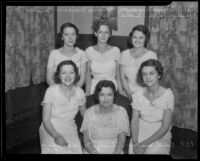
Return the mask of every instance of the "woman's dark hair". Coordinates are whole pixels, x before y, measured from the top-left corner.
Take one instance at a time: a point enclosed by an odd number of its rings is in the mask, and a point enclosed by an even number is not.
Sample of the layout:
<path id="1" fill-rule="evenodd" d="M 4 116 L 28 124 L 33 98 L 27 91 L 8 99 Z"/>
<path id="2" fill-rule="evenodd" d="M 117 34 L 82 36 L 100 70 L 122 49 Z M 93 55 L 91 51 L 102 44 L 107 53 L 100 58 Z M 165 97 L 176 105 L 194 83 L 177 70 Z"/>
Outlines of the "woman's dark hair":
<path id="1" fill-rule="evenodd" d="M 114 83 L 112 81 L 106 80 L 102 80 L 98 82 L 95 88 L 94 95 L 94 99 L 95 103 L 99 103 L 99 94 L 101 91 L 103 87 L 110 87 L 112 89 L 114 96 L 114 98 L 113 103 L 115 101 L 117 94 L 116 88 Z"/>
<path id="2" fill-rule="evenodd" d="M 77 35 L 76 40 L 75 46 L 78 46 L 76 45 L 79 35 L 79 30 L 78 29 L 74 24 L 70 23 L 65 23 L 61 25 L 60 30 L 59 36 L 61 41 L 62 41 L 62 45 L 64 44 L 64 41 L 62 40 L 62 36 L 65 28 L 69 27 L 74 28 L 74 29 L 76 33 L 76 37 Z"/>
<path id="3" fill-rule="evenodd" d="M 78 67 L 76 65 L 73 61 L 69 60 L 65 60 L 65 61 L 60 62 L 57 67 L 56 70 L 56 72 L 54 74 L 54 81 L 56 84 L 60 84 L 61 82 L 60 78 L 59 77 L 60 72 L 61 68 L 65 65 L 69 65 L 73 66 L 75 74 L 76 74 L 75 79 L 73 83 L 75 84 L 79 79 Z"/>
<path id="4" fill-rule="evenodd" d="M 147 45 L 150 39 L 150 33 L 148 28 L 144 25 L 138 25 L 134 27 L 133 28 L 129 35 L 128 40 L 128 44 L 129 48 L 133 48 L 134 47 L 132 43 L 132 38 L 134 31 L 138 31 L 142 32 L 145 36 L 145 41 L 144 45 L 147 49 Z"/>
<path id="5" fill-rule="evenodd" d="M 137 76 L 137 83 L 144 87 L 145 86 L 146 86 L 144 83 L 142 76 L 142 71 L 143 67 L 150 66 L 154 67 L 156 71 L 157 71 L 159 76 L 160 76 L 159 79 L 160 81 L 163 77 L 164 73 L 162 65 L 158 60 L 153 59 L 149 59 L 149 60 L 144 61 L 141 65 L 138 71 Z"/>
<path id="6" fill-rule="evenodd" d="M 109 23 L 108 19 L 101 19 L 97 21 L 93 24 L 92 28 L 94 32 L 97 32 L 100 28 L 101 24 L 102 25 L 108 26 L 110 33 L 111 36 L 112 34 L 112 28 L 110 22 Z"/>

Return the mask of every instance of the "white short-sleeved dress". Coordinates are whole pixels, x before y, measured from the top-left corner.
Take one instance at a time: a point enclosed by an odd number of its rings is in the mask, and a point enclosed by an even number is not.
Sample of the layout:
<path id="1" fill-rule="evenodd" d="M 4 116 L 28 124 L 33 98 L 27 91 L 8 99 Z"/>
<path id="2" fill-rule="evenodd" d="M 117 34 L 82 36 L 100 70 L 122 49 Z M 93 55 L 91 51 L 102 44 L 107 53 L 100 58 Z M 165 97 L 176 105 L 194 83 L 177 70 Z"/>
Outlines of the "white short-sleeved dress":
<path id="1" fill-rule="evenodd" d="M 117 135 L 122 132 L 125 132 L 128 137 L 130 134 L 130 130 L 128 116 L 126 111 L 124 108 L 117 105 L 114 106 L 114 112 L 106 114 L 100 114 L 95 112 L 97 108 L 96 104 L 85 111 L 83 122 L 80 131 L 82 132 L 86 130 L 89 130 L 89 137 L 93 143 L 99 154 L 112 154 L 116 145 L 117 141 Z M 87 153 L 86 149 L 84 153 Z"/>
<path id="2" fill-rule="evenodd" d="M 77 66 L 79 70 L 79 74 L 80 72 L 80 68 L 81 64 L 83 64 L 87 62 L 87 58 L 85 52 L 77 47 L 75 49 L 77 50 L 76 54 L 72 55 L 74 56 L 69 57 L 61 53 L 59 49 L 55 49 L 51 51 L 49 56 L 48 59 L 47 68 L 53 68 L 55 73 L 57 66 L 60 62 L 61 62 L 65 60 L 72 60 Z"/>
<path id="3" fill-rule="evenodd" d="M 164 110 L 169 109 L 173 111 L 174 107 L 174 95 L 171 89 L 170 88 L 166 89 L 164 93 L 158 98 L 151 102 L 143 95 L 144 91 L 146 88 L 139 90 L 134 94 L 132 95 L 133 99 L 132 108 L 137 110 L 140 112 L 139 125 L 139 132 L 138 141 L 139 143 L 145 140 L 151 136 L 161 127 L 163 114 Z M 162 138 L 155 142 L 151 144 L 147 147 L 146 154 L 169 154 L 170 150 L 171 142 L 171 126 L 168 131 Z M 129 154 L 133 154 L 132 140 L 130 140 L 129 149 Z"/>
<path id="4" fill-rule="evenodd" d="M 136 78 L 137 80 L 137 75 L 139 68 L 142 63 L 143 62 L 149 59 L 158 59 L 156 53 L 155 53 L 152 51 L 148 51 L 143 55 L 141 57 L 135 58 L 130 54 L 131 50 L 129 49 L 123 51 L 120 58 L 120 62 L 119 62 L 124 68 L 125 74 L 127 78 L 129 87 L 132 92 L 136 92 L 137 90 L 141 88 L 141 86 L 137 83 Z"/>
<path id="5" fill-rule="evenodd" d="M 42 104 L 49 103 L 53 104 L 52 105 L 52 109 L 51 118 L 50 120 L 56 130 L 63 136 L 64 136 L 69 145 L 68 147 L 55 144 L 54 140 L 47 132 L 42 123 L 39 129 L 41 148 L 41 153 L 44 154 L 80 154 L 82 153 L 82 149 L 80 141 L 78 135 L 77 131 L 77 127 L 74 119 L 76 114 L 77 114 L 79 108 L 82 104 L 82 100 L 85 99 L 85 95 L 83 91 L 80 87 L 76 87 L 76 92 L 74 96 L 69 100 L 60 92 L 59 88 L 60 88 L 58 84 L 54 84 L 56 85 L 49 86 L 47 90 L 46 91 Z"/>
<path id="6" fill-rule="evenodd" d="M 100 53 L 96 50 L 95 50 L 93 46 L 91 46 L 87 48 L 85 52 L 86 52 L 87 58 L 91 63 L 91 73 L 93 77 L 92 79 L 91 86 L 91 93 L 89 94 L 93 94 L 95 89 L 96 84 L 101 80 L 109 80 L 113 81 L 117 89 L 116 74 L 116 62 L 119 62 L 120 55 L 120 51 L 119 48 L 114 46 L 109 50 L 102 54 L 103 53 Z"/>

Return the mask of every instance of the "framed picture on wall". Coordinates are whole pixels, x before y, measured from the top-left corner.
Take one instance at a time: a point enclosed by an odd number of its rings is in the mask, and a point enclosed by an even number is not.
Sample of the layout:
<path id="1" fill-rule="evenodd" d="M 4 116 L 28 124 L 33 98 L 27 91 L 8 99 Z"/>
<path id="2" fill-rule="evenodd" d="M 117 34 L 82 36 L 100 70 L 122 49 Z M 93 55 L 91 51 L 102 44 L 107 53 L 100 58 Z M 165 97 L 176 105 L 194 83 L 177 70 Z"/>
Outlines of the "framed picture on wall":
<path id="1" fill-rule="evenodd" d="M 113 30 L 116 31 L 118 30 L 118 21 L 117 23 L 118 15 L 118 7 L 116 6 L 94 6 L 93 11 L 93 24 L 94 24 L 100 19 L 108 19 L 108 20 L 110 23 Z"/>

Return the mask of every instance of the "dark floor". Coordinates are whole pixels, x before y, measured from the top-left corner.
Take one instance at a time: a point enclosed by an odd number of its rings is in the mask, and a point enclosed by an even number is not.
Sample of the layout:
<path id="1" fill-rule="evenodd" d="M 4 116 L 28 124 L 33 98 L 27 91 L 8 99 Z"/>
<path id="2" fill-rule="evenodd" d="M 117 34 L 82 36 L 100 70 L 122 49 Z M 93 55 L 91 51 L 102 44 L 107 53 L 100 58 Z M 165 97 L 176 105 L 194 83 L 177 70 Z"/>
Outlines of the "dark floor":
<path id="1" fill-rule="evenodd" d="M 22 144 L 7 150 L 6 153 L 9 154 L 40 154 L 41 150 L 40 147 L 39 136 L 38 136 L 36 137 L 35 137 L 28 141 Z"/>

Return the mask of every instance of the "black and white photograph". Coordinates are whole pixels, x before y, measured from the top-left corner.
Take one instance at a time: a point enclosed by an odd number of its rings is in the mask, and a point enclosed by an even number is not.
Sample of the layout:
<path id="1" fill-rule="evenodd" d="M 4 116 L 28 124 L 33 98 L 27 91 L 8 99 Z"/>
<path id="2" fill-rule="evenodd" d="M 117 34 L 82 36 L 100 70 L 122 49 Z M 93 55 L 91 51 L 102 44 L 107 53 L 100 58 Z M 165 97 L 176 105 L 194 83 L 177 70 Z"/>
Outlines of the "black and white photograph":
<path id="1" fill-rule="evenodd" d="M 8 157 L 14 154 L 31 154 L 44 156 L 51 153 L 56 158 L 57 154 L 74 154 L 78 155 L 101 154 L 137 156 L 166 156 L 173 159 L 198 159 L 197 143 L 198 119 L 198 1 L 173 1 L 166 5 L 115 5 L 84 5 L 47 5 L 12 5 L 6 4 L 4 11 L 5 21 L 1 20 L 4 25 L 5 47 L 2 53 L 5 64 L 4 78 L 5 82 L 5 89 L 0 90 L 5 94 L 5 105 L 1 107 L 5 113 L 1 116 L 4 127 L 4 156 Z"/>

